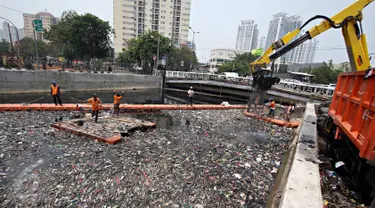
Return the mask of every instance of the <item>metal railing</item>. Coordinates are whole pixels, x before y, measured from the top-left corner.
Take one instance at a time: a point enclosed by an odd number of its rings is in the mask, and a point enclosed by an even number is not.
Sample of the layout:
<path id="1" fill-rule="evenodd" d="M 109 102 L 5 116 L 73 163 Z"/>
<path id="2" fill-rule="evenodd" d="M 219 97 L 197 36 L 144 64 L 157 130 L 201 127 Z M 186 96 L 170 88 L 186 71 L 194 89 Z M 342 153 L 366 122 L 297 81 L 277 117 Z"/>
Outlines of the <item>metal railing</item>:
<path id="1" fill-rule="evenodd" d="M 327 86 L 309 83 L 297 82 L 290 82 L 286 80 L 281 80 L 279 84 L 274 85 L 271 89 L 274 89 L 294 93 L 307 95 L 309 96 L 328 97 L 332 97 L 335 89 Z M 205 80 L 218 81 L 228 83 L 246 85 L 252 86 L 252 78 L 240 77 L 228 77 L 221 75 L 206 73 L 189 72 L 177 71 L 166 71 L 166 76 L 167 80 Z M 157 71 L 157 75 L 161 75 L 159 71 Z"/>

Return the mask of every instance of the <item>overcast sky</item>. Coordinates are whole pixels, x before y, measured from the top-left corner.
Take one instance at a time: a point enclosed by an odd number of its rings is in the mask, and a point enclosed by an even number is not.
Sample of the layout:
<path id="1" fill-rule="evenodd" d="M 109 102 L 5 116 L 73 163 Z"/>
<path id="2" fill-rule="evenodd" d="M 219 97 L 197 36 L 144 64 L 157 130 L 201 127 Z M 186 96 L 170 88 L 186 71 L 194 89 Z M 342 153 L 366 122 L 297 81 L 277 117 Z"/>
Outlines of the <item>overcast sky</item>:
<path id="1" fill-rule="evenodd" d="M 237 30 L 241 20 L 253 19 L 258 24 L 259 32 L 259 37 L 267 35 L 268 27 L 273 14 L 280 12 L 285 12 L 289 15 L 301 15 L 304 21 L 315 15 L 319 14 L 328 16 L 332 16 L 354 2 L 355 0 L 313 0 L 308 1 L 292 0 L 275 0 L 261 1 L 239 0 L 192 0 L 191 19 L 190 25 L 196 31 L 201 32 L 195 38 L 198 59 L 201 61 L 209 60 L 209 54 L 211 49 L 218 48 L 234 48 L 236 40 Z M 86 1 L 80 0 L 65 0 L 61 1 L 49 0 L 0 0 L 0 6 L 8 7 L 26 13 L 35 13 L 46 10 L 56 16 L 60 17 L 62 12 L 69 9 L 75 10 L 79 13 L 91 13 L 96 15 L 103 19 L 113 23 L 113 1 L 95 0 Z M 336 63 L 342 62 L 347 60 L 346 49 L 339 49 L 345 47 L 343 38 L 340 30 L 332 30 L 321 35 L 316 38 L 319 42 L 316 53 L 315 62 L 325 61 L 331 59 Z M 364 18 L 363 27 L 366 34 L 369 47 L 369 52 L 375 53 L 375 26 L 373 22 L 375 19 L 375 3 L 373 3 L 363 10 Z M 0 7 L 0 17 L 4 17 L 9 19 L 15 23 L 17 27 L 23 27 L 23 20 L 22 13 Z M 310 26 L 318 23 L 321 21 L 314 21 Z M 192 34 L 188 37 L 192 40 Z"/>

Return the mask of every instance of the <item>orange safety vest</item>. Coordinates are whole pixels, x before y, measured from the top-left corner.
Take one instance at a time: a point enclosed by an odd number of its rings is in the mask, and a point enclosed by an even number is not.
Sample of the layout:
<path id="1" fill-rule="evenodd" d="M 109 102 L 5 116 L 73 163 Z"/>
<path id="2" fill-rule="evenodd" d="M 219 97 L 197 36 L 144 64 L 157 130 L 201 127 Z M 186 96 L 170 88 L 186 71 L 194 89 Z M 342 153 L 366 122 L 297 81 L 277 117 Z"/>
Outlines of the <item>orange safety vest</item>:
<path id="1" fill-rule="evenodd" d="M 91 99 L 87 100 L 87 102 L 92 104 L 92 110 L 95 111 L 99 110 L 99 105 L 101 102 L 101 101 L 98 97 L 95 102 L 94 98 L 89 98 Z"/>
<path id="2" fill-rule="evenodd" d="M 272 101 L 269 106 L 271 109 L 275 109 L 276 107 L 275 101 Z"/>
<path id="3" fill-rule="evenodd" d="M 57 95 L 58 94 L 58 90 L 59 86 L 57 84 L 56 86 L 52 85 L 51 84 L 52 94 L 53 95 Z"/>
<path id="4" fill-rule="evenodd" d="M 124 96 L 118 96 L 114 95 L 114 104 L 120 104 L 120 102 L 123 97 Z"/>

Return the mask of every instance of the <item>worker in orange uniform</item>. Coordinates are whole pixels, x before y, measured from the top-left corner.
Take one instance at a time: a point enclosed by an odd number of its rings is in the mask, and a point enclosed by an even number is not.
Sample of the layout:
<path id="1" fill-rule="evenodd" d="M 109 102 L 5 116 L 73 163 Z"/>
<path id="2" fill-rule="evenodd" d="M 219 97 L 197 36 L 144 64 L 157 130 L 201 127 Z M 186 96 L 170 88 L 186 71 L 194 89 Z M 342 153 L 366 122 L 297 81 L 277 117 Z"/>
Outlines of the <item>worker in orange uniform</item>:
<path id="1" fill-rule="evenodd" d="M 119 116 L 120 106 L 121 99 L 123 98 L 124 94 L 124 92 L 122 92 L 121 96 L 118 92 L 117 95 L 115 89 L 114 91 L 114 111 L 117 115 L 118 116 Z"/>
<path id="2" fill-rule="evenodd" d="M 269 100 L 269 116 L 275 116 L 276 103 L 275 102 L 271 97 Z"/>
<path id="3" fill-rule="evenodd" d="M 56 81 L 52 81 L 51 90 L 51 94 L 53 97 L 55 105 L 57 106 L 57 102 L 58 103 L 62 106 L 63 106 L 62 103 L 61 99 L 60 98 L 60 89 L 59 85 L 56 84 Z"/>
<path id="4" fill-rule="evenodd" d="M 92 117 L 96 116 L 95 117 L 95 122 L 97 122 L 98 118 L 99 109 L 101 104 L 102 104 L 101 100 L 98 98 L 96 94 L 94 94 L 92 98 L 91 98 L 86 101 L 87 103 L 91 103 L 92 107 Z"/>

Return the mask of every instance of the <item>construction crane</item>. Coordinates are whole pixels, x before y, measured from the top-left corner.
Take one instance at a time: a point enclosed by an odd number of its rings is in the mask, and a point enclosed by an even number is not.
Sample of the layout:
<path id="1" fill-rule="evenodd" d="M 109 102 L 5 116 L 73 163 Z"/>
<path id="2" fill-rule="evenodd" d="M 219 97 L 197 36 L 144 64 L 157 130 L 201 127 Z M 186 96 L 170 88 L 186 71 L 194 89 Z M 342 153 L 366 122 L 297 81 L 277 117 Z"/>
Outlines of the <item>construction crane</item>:
<path id="1" fill-rule="evenodd" d="M 324 129 L 327 133 L 327 141 L 332 144 L 330 149 L 335 158 L 345 163 L 345 173 L 354 187 L 363 194 L 375 198 L 375 73 L 375 69 L 371 68 L 366 36 L 363 32 L 362 23 L 363 17 L 362 10 L 375 0 L 357 0 L 357 1 L 330 18 L 322 15 L 317 15 L 308 20 L 299 28 L 290 32 L 270 46 L 260 58 L 250 64 L 250 70 L 253 76 L 253 85 L 259 90 L 266 90 L 272 87 L 269 83 L 277 83 L 277 79 L 271 76 L 263 76 L 262 69 L 275 60 L 306 41 L 312 39 L 325 32 L 331 29 L 341 29 L 345 42 L 350 64 L 351 72 L 340 74 L 338 80 L 334 95 L 327 114 Z M 324 19 L 321 23 L 313 27 L 303 34 L 299 34 L 310 22 L 319 19 Z M 375 200 L 374 198 L 370 207 L 375 207 Z"/>

